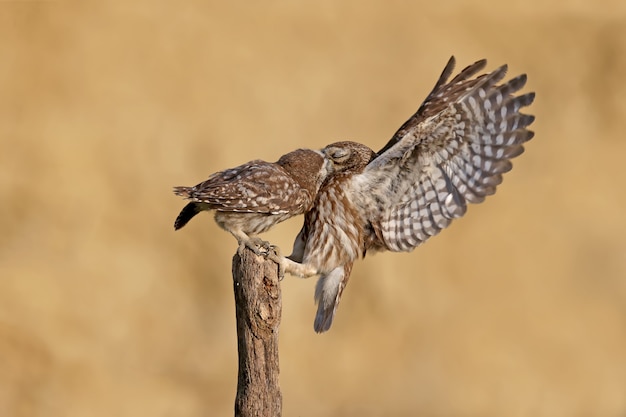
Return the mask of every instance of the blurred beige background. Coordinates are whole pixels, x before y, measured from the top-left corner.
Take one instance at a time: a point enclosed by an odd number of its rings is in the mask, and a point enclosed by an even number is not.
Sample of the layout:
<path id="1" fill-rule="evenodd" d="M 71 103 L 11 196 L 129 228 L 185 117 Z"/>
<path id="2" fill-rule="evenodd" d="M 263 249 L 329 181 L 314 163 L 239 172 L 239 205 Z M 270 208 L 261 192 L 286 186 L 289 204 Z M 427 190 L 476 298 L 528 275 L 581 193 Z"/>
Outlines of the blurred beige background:
<path id="1" fill-rule="evenodd" d="M 427 95 L 451 53 L 457 57 L 459 68 L 486 56 L 490 69 L 508 62 L 511 75 L 528 72 L 528 90 L 536 90 L 534 137 L 495 197 L 470 209 L 466 217 L 411 254 L 377 254 L 357 264 L 331 332 L 319 336 L 312 331 L 314 281 L 288 277 L 282 282 L 284 307 L 281 331 L 281 379 L 285 416 L 625 416 L 626 410 L 626 202 L 624 166 L 626 151 L 626 5 L 623 1 L 347 2 L 324 1 L 126 2 L 3 1 L 0 8 L 0 416 L 192 416 L 232 415 L 237 370 L 231 261 L 237 243 L 204 213 L 176 234 L 171 225 L 184 203 L 170 192 L 173 185 L 193 185 L 213 172 L 257 158 L 272 160 L 297 147 L 319 148 L 338 139 L 356 139 L 378 150 Z M 265 236 L 288 252 L 301 218 L 287 222 Z"/>

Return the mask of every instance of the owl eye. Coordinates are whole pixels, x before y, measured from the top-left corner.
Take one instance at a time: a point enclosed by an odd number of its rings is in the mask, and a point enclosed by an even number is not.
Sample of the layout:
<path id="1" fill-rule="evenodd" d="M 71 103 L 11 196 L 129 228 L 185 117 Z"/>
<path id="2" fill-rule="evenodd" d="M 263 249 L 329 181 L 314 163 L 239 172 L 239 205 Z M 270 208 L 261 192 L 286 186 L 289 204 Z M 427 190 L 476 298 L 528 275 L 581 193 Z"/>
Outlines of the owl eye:
<path id="1" fill-rule="evenodd" d="M 349 156 L 350 152 L 350 150 L 345 148 L 331 148 L 327 149 L 327 156 L 335 162 L 342 162 L 346 160 Z"/>

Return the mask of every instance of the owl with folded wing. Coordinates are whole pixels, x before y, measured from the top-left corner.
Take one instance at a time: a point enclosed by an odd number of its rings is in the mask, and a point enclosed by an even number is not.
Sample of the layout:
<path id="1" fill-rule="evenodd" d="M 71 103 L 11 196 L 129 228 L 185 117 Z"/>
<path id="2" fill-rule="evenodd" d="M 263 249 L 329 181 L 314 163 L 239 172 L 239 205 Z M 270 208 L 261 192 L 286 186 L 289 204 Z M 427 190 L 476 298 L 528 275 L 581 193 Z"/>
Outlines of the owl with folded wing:
<path id="1" fill-rule="evenodd" d="M 277 162 L 254 160 L 234 168 L 217 172 L 204 181 L 192 187 L 174 187 L 174 193 L 191 201 L 182 210 L 176 219 L 174 225 L 176 231 L 186 225 L 194 216 L 203 211 L 215 211 L 215 220 L 220 227 L 229 232 L 236 238 L 241 247 L 246 246 L 259 255 L 265 248 L 265 255 L 271 246 L 256 235 L 266 231 L 278 223 L 305 212 L 310 209 L 321 185 L 329 173 L 329 162 L 319 150 L 299 149 L 282 156 Z"/>

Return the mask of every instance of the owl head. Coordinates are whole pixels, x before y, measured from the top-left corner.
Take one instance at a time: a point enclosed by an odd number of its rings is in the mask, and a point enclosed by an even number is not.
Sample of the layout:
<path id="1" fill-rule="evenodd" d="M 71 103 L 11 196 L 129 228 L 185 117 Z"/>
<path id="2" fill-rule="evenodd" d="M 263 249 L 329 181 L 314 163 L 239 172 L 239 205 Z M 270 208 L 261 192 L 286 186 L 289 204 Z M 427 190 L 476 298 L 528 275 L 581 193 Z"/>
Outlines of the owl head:
<path id="1" fill-rule="evenodd" d="M 376 157 L 376 153 L 368 147 L 359 143 L 348 141 L 342 141 L 328 145 L 321 151 L 332 164 L 333 168 L 333 172 L 337 173 L 345 171 L 358 172 L 362 171 L 368 163 Z"/>

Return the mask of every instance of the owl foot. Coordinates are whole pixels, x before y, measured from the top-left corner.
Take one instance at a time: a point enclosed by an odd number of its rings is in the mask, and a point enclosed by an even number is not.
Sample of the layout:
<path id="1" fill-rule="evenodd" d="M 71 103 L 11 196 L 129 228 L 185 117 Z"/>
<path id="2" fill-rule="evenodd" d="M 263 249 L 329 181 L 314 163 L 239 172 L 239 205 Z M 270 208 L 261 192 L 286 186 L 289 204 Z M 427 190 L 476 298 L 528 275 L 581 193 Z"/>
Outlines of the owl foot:
<path id="1" fill-rule="evenodd" d="M 279 247 L 271 244 L 267 241 L 265 241 L 257 237 L 253 237 L 241 241 L 237 251 L 241 257 L 244 249 L 247 248 L 257 255 L 261 256 L 274 262 L 278 265 L 278 276 L 280 282 L 284 277 L 284 269 L 282 266 L 282 255 Z"/>
<path id="2" fill-rule="evenodd" d="M 257 237 L 250 237 L 249 239 L 241 240 L 239 245 L 238 252 L 241 256 L 243 249 L 247 248 L 257 255 L 262 256 L 266 256 L 269 252 L 272 245 L 268 242 L 261 239 Z"/>
<path id="3" fill-rule="evenodd" d="M 275 245 L 270 245 L 268 252 L 264 255 L 266 259 L 270 260 L 276 263 L 278 268 L 278 275 L 279 281 L 282 281 L 284 278 L 285 271 L 284 271 L 282 259 L 283 259 L 280 248 Z"/>

